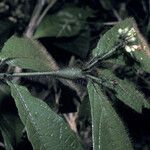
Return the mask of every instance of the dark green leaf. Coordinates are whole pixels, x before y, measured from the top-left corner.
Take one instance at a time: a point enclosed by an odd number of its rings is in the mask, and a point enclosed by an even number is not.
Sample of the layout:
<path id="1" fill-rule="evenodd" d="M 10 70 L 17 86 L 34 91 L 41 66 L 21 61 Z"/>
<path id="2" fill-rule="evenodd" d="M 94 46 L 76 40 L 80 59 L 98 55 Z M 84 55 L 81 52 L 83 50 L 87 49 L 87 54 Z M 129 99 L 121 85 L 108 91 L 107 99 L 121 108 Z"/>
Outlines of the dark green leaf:
<path id="1" fill-rule="evenodd" d="M 91 15 L 91 11 L 87 8 L 85 9 L 73 6 L 67 6 L 58 12 L 59 13 L 47 15 L 43 20 L 37 29 L 34 36 L 35 38 L 48 37 L 68 37 L 73 36 L 78 34 L 82 28 L 86 20 L 86 18 L 90 16 Z"/>
<path id="2" fill-rule="evenodd" d="M 0 114 L 0 130 L 1 130 L 5 145 L 6 150 L 13 150 L 16 145 L 21 141 L 21 139 L 23 132 L 22 132 L 24 127 L 18 116 L 17 116 L 13 114 Z"/>
<path id="3" fill-rule="evenodd" d="M 130 29 L 132 27 L 133 27 L 134 20 L 132 18 L 128 18 L 130 19 L 127 19 L 118 23 L 103 35 L 103 36 L 99 41 L 96 48 L 93 50 L 93 54 L 94 56 L 101 55 L 102 55 L 109 52 L 116 44 L 116 43 L 118 40 L 118 29 L 120 28 L 124 28 L 128 27 Z"/>
<path id="4" fill-rule="evenodd" d="M 108 84 L 114 84 L 113 88 L 117 93 L 117 95 L 116 95 L 118 99 L 120 99 L 123 103 L 127 105 L 136 111 L 140 113 L 141 113 L 143 108 L 150 108 L 150 103 L 145 98 L 143 94 L 137 90 L 133 84 L 133 83 L 130 82 L 126 79 L 122 80 L 116 77 L 111 71 L 107 70 L 101 70 L 100 76 L 105 77 L 108 82 L 112 82 Z"/>
<path id="5" fill-rule="evenodd" d="M 90 104 L 88 96 L 85 96 L 79 108 L 79 112 L 78 115 L 79 119 L 84 119 L 91 120 L 91 115 Z"/>
<path id="6" fill-rule="evenodd" d="M 1 83 L 0 86 L 0 109 L 1 107 L 1 103 L 3 102 L 4 98 L 8 96 L 10 94 L 10 90 L 8 85 L 4 84 Z"/>
<path id="7" fill-rule="evenodd" d="M 5 41 L 12 35 L 15 24 L 8 20 L 0 20 L 0 49 L 1 49 Z"/>
<path id="8" fill-rule="evenodd" d="M 132 52 L 136 59 L 140 62 L 139 65 L 141 67 L 140 69 L 144 70 L 145 71 L 150 72 L 150 50 L 147 43 L 146 43 L 144 39 L 139 32 L 136 26 L 136 25 L 135 21 L 131 18 L 125 20 L 120 22 L 117 24 L 103 35 L 103 36 L 99 41 L 97 47 L 93 50 L 93 54 L 94 56 L 101 55 L 108 53 L 111 49 L 115 47 L 116 43 L 117 41 L 118 43 L 118 29 L 121 28 L 123 29 L 127 27 L 130 29 L 133 27 L 137 32 L 137 37 L 139 41 L 140 42 L 136 45 L 139 46 L 141 45 L 141 49 L 137 50 L 136 50 L 133 52 Z M 114 64 L 115 63 L 124 64 L 122 57 L 121 57 L 117 59 L 113 58 L 115 59 L 112 60 Z M 139 70 L 139 66 L 138 68 Z"/>
<path id="9" fill-rule="evenodd" d="M 88 85 L 88 90 L 91 108 L 92 122 L 92 129 L 93 149 L 96 150 L 132 150 L 132 146 L 130 142 L 130 140 L 128 136 L 124 126 L 122 122 L 113 108 L 110 103 L 105 96 L 101 91 L 101 90 L 97 85 L 93 86 L 91 82 Z"/>
<path id="10" fill-rule="evenodd" d="M 142 70 L 148 72 L 150 72 L 150 49 L 149 48 L 144 46 L 141 50 L 134 51 L 133 53 L 135 57 L 140 64 L 139 63 L 140 69 L 138 66 L 137 69 Z"/>
<path id="11" fill-rule="evenodd" d="M 61 149 L 70 150 L 82 150 L 82 147 L 77 138 L 72 132 L 71 130 L 64 121 L 64 120 L 51 110 L 45 102 L 32 96 L 26 88 L 22 86 L 8 82 L 11 88 L 11 92 L 14 99 L 15 99 L 16 105 L 18 109 L 20 117 L 26 128 L 29 139 L 31 142 L 35 150 L 42 150 L 40 149 L 48 150 L 52 149 L 53 150 L 63 150 Z"/>
<path id="12" fill-rule="evenodd" d="M 18 66 L 22 68 L 35 70 L 36 71 L 45 71 L 50 70 L 55 67 L 54 66 L 53 60 L 46 51 L 42 45 L 41 45 L 36 41 L 26 38 L 21 38 L 14 36 L 12 36 L 5 44 L 0 54 L 0 58 L 1 60 L 10 59 L 9 64 L 16 66 Z"/>
<path id="13" fill-rule="evenodd" d="M 66 39 L 67 40 L 63 40 L 59 42 L 53 43 L 58 47 L 63 48 L 63 49 L 73 53 L 74 54 L 78 55 L 80 57 L 84 58 L 86 57 L 90 47 L 90 32 L 89 28 L 86 29 L 81 31 L 80 35 L 77 36 L 72 38 L 73 39 L 69 38 L 68 40 Z"/>

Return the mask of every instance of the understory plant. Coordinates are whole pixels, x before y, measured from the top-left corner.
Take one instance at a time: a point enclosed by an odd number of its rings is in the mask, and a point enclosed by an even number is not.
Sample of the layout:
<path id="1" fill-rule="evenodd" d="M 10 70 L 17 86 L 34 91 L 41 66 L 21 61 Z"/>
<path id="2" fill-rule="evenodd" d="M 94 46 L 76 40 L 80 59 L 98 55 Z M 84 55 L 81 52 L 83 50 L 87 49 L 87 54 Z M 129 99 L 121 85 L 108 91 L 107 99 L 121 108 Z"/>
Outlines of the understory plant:
<path id="1" fill-rule="evenodd" d="M 97 46 L 91 51 L 90 58 L 74 66 L 58 67 L 53 58 L 49 54 L 46 49 L 37 39 L 51 34 L 55 34 L 53 29 L 46 31 L 46 18 L 38 27 L 32 38 L 15 35 L 11 36 L 5 43 L 0 53 L 0 67 L 1 71 L 0 75 L 1 83 L 1 92 L 0 107 L 6 98 L 10 93 L 14 100 L 17 111 L 13 114 L 9 113 L 5 113 L 5 107 L 0 115 L 0 127 L 6 150 L 12 150 L 20 142 L 22 137 L 27 135 L 28 140 L 32 145 L 33 149 L 38 150 L 81 150 L 85 149 L 85 145 L 76 125 L 81 114 L 89 118 L 90 126 L 92 131 L 91 136 L 92 150 L 133 150 L 132 139 L 124 122 L 120 117 L 118 109 L 118 105 L 125 105 L 137 113 L 142 113 L 142 109 L 150 109 L 150 103 L 148 97 L 144 92 L 141 85 L 137 83 L 138 79 L 143 80 L 145 88 L 149 88 L 149 82 L 143 78 L 150 72 L 150 53 L 148 45 L 140 33 L 133 18 L 129 18 L 118 23 L 104 34 L 99 40 Z M 71 115 L 76 114 L 75 120 L 71 123 L 69 113 L 59 113 L 57 102 L 48 101 L 39 97 L 42 95 L 37 95 L 33 92 L 28 84 L 26 84 L 26 80 L 36 81 L 43 85 L 44 88 L 53 89 L 48 96 L 51 100 L 54 91 L 58 93 L 57 89 L 60 84 L 75 90 L 79 98 L 77 108 L 77 110 Z M 66 30 L 59 31 L 57 34 L 59 37 L 62 33 L 66 38 L 70 31 L 70 26 L 69 25 Z M 72 34 L 76 33 L 78 28 L 74 28 Z M 73 24 L 73 19 L 69 23 Z M 60 14 L 60 18 L 64 14 Z M 83 86 L 79 86 L 80 82 Z"/>

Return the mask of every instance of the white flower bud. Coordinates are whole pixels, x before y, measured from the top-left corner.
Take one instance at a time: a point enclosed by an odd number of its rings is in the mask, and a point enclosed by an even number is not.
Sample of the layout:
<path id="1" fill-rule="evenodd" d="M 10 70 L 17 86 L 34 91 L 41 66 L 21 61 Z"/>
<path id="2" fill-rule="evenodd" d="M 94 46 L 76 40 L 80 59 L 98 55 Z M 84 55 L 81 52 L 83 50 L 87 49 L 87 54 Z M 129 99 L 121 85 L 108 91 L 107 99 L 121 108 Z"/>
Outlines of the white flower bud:
<path id="1" fill-rule="evenodd" d="M 127 52 L 131 52 L 132 51 L 130 47 L 126 45 L 125 48 L 125 49 Z"/>
<path id="2" fill-rule="evenodd" d="M 120 27 L 118 30 L 119 35 L 120 34 L 124 33 L 123 32 L 123 31 Z"/>
<path id="3" fill-rule="evenodd" d="M 127 40 L 130 42 L 135 42 L 136 40 L 136 38 L 134 37 L 132 37 Z"/>
<path id="4" fill-rule="evenodd" d="M 127 27 L 123 30 L 125 34 L 126 33 L 129 31 L 129 28 Z"/>
<path id="5" fill-rule="evenodd" d="M 133 33 L 129 32 L 127 34 L 128 37 L 132 36 L 132 34 Z"/>
<path id="6" fill-rule="evenodd" d="M 133 47 L 129 47 L 132 49 L 130 50 L 134 52 L 135 50 L 135 48 Z"/>

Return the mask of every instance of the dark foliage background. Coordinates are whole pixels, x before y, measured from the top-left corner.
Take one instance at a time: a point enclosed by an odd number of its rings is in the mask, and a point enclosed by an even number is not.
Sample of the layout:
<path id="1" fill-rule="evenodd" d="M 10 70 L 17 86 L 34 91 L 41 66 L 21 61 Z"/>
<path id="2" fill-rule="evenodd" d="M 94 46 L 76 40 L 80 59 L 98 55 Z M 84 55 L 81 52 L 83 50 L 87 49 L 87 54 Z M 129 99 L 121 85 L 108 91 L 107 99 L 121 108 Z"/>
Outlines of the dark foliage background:
<path id="1" fill-rule="evenodd" d="M 54 58 L 60 67 L 68 66 L 68 64 L 73 65 L 79 65 L 81 60 L 83 62 L 87 61 L 90 56 L 91 51 L 96 45 L 100 37 L 118 21 L 122 20 L 128 17 L 133 17 L 136 21 L 141 32 L 149 43 L 150 31 L 150 0 L 58 0 L 52 9 L 47 13 L 52 14 L 57 12 L 67 5 L 73 6 L 71 5 L 77 6 L 84 9 L 88 8 L 90 10 L 90 14 L 81 29 L 78 34 L 70 37 L 51 37 L 39 38 L 39 41 L 46 47 L 49 52 Z M 2 47 L 4 43 L 9 37 L 15 33 L 19 35 L 23 34 L 30 20 L 31 15 L 37 0 L 0 0 L 0 47 Z M 61 113 L 77 112 L 77 107 L 80 103 L 80 99 L 76 92 L 67 87 L 58 81 L 57 88 L 52 88 L 50 92 L 46 92 L 51 88 L 44 84 L 46 83 L 43 78 L 38 83 L 36 79 L 22 79 L 21 83 L 29 88 L 32 94 L 43 99 L 52 106 L 54 106 L 53 109 Z M 118 105 L 117 109 L 120 115 L 124 121 L 133 142 L 135 150 L 150 150 L 150 110 L 144 110 L 143 114 L 139 114 L 130 109 L 126 106 L 120 102 Z M 91 135 L 90 120 L 88 110 L 85 109 L 85 115 L 81 114 L 79 120 L 80 120 L 77 124 L 78 129 L 81 136 L 84 140 L 84 143 L 87 149 L 90 149 L 91 145 L 90 133 Z M 14 114 L 18 112 L 15 107 L 14 102 L 10 96 L 6 94 L 1 92 L 0 97 L 2 97 L 3 101 L 0 100 L 0 113 Z M 149 87 L 145 89 L 145 80 L 149 80 L 150 78 L 149 74 L 144 74 L 142 79 L 138 78 L 134 79 L 135 81 L 143 91 L 148 98 L 150 95 Z M 15 150 L 23 150 L 32 149 L 31 145 L 27 139 L 26 133 L 23 133 L 21 140 L 18 145 L 16 144 Z M 54 99 L 55 94 L 54 93 L 58 94 L 61 89 L 61 93 L 59 103 L 55 107 L 55 102 L 49 99 Z M 83 88 L 86 83 L 85 81 L 74 81 Z M 0 140 L 3 144 L 2 136 L 0 134 Z M 126 74 L 122 71 L 119 76 Z M 80 20 L 80 23 L 83 23 L 83 20 Z M 3 149 L 3 146 L 0 145 L 0 148 Z M 67 100 L 70 98 L 71 100 Z"/>

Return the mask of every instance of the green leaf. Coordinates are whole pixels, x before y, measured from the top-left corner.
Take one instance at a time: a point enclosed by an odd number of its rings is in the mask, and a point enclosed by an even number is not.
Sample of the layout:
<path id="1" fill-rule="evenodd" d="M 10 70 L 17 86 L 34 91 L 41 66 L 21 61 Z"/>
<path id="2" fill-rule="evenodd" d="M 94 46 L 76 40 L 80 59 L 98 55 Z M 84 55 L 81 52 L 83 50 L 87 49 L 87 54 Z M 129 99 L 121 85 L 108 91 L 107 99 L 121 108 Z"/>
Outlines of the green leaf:
<path id="1" fill-rule="evenodd" d="M 13 36 L 5 43 L 5 44 L 0 54 L 0 58 L 1 60 L 10 59 L 8 62 L 12 65 L 14 66 L 18 66 L 21 68 L 27 69 L 31 69 L 37 71 L 46 71 L 51 70 L 54 66 L 53 60 L 46 51 L 42 45 L 41 45 L 36 41 L 32 40 L 28 38 L 24 38 Z"/>
<path id="2" fill-rule="evenodd" d="M 143 46 L 141 50 L 134 51 L 133 53 L 136 59 L 139 63 L 138 66 L 135 67 L 139 70 L 142 70 L 148 72 L 150 72 L 150 50 L 148 46 Z M 144 40 L 143 43 L 140 44 L 144 45 Z"/>
<path id="3" fill-rule="evenodd" d="M 10 21 L 6 19 L 2 20 L 0 20 L 0 49 L 1 49 L 5 41 L 12 35 L 14 27 L 15 27 L 15 24 Z"/>
<path id="4" fill-rule="evenodd" d="M 145 71 L 150 72 L 150 50 L 147 43 L 146 42 L 138 30 L 135 22 L 134 19 L 130 18 L 128 18 L 118 23 L 112 28 L 103 35 L 103 36 L 99 41 L 96 48 L 93 51 L 93 56 L 102 55 L 108 53 L 111 49 L 115 47 L 116 43 L 117 41 L 118 43 L 118 29 L 121 28 L 123 29 L 127 27 L 130 29 L 133 27 L 137 32 L 137 36 L 138 42 L 139 40 L 138 47 L 140 44 L 142 48 L 140 50 L 136 50 L 133 52 L 132 52 L 135 57 L 139 63 L 140 68 L 136 66 L 134 66 L 138 69 L 141 69 Z M 117 59 L 115 58 L 112 60 L 114 64 L 115 63 L 124 64 L 123 59 L 122 57 L 121 57 Z"/>
<path id="5" fill-rule="evenodd" d="M 90 104 L 89 99 L 87 94 L 82 101 L 82 102 L 79 108 L 78 118 L 81 120 L 87 119 L 88 120 L 91 122 L 91 115 Z"/>
<path id="6" fill-rule="evenodd" d="M 101 91 L 101 90 L 97 85 L 93 86 L 91 82 L 89 82 L 88 86 L 88 90 L 91 108 L 92 122 L 92 132 L 93 146 L 93 150 L 132 150 L 132 146 L 129 138 L 126 131 L 124 126 L 122 122 L 113 108 L 110 103 L 105 96 Z"/>
<path id="7" fill-rule="evenodd" d="M 118 23 L 104 34 L 100 39 L 98 43 L 96 48 L 93 50 L 93 54 L 94 56 L 101 55 L 102 55 L 109 52 L 116 44 L 116 43 L 118 40 L 118 29 L 120 28 L 124 28 L 128 27 L 130 29 L 132 26 L 133 28 L 134 20 L 131 18 L 127 19 L 125 19 L 125 20 Z"/>
<path id="8" fill-rule="evenodd" d="M 34 149 L 37 150 L 42 150 L 40 149 L 49 150 L 51 149 L 56 150 L 63 150 L 61 149 L 70 150 L 82 150 L 82 147 L 77 138 L 61 117 L 60 117 L 50 109 L 46 103 L 39 99 L 32 96 L 26 88 L 22 86 L 8 82 L 11 88 L 11 92 L 16 104 L 21 119 L 26 129 L 28 137 L 32 144 Z"/>
<path id="9" fill-rule="evenodd" d="M 148 72 L 150 72 L 150 66 L 149 68 L 150 64 L 150 49 L 149 45 L 145 39 L 142 35 L 137 27 L 137 26 L 135 23 L 133 26 L 135 29 L 137 33 L 138 43 L 137 45 L 139 48 L 133 52 L 132 52 L 134 56 L 139 63 L 136 65 L 135 66 L 136 69 L 141 70 Z"/>
<path id="10" fill-rule="evenodd" d="M 3 99 L 4 101 L 6 97 L 10 94 L 10 90 L 8 85 L 1 83 L 0 84 L 0 110 L 1 108 L 1 104 L 3 103 Z"/>
<path id="11" fill-rule="evenodd" d="M 85 58 L 87 55 L 90 48 L 90 32 L 89 28 L 85 28 L 87 29 L 82 30 L 78 36 L 74 37 L 71 39 L 72 38 L 67 38 L 65 41 L 64 37 L 61 41 L 53 43 L 57 46 L 57 47 L 62 48 L 67 51 L 72 52 L 74 54 L 78 55 L 80 57 Z"/>
<path id="12" fill-rule="evenodd" d="M 6 150 L 13 150 L 16 145 L 21 141 L 21 138 L 23 134 L 23 132 L 22 132 L 24 127 L 21 121 L 18 116 L 17 116 L 13 114 L 0 114 L 0 130 L 1 130 L 5 145 Z"/>
<path id="13" fill-rule="evenodd" d="M 111 71 L 107 70 L 101 70 L 100 75 L 101 76 L 105 78 L 108 82 L 112 82 L 114 83 L 110 83 L 108 84 L 114 84 L 113 88 L 117 93 L 116 95 L 118 99 L 122 101 L 122 102 L 136 111 L 140 113 L 142 113 L 142 109 L 145 108 L 150 108 L 150 103 L 145 99 L 144 95 L 135 88 L 135 84 L 134 86 L 133 83 L 130 82 L 126 79 L 122 80 L 115 76 Z M 112 85 L 108 86 L 110 87 Z"/>
<path id="14" fill-rule="evenodd" d="M 12 146 L 13 140 L 13 138 L 7 130 L 8 129 L 3 128 L 3 130 L 1 126 L 0 129 L 2 133 L 3 138 L 6 150 L 13 150 L 13 144 Z"/>
<path id="15" fill-rule="evenodd" d="M 7 32 L 11 30 L 9 29 L 12 29 L 14 27 L 14 23 L 11 22 L 11 21 L 4 19 L 6 20 L 0 20 L 0 27 L 1 31 L 0 29 L 0 35 L 2 35 Z"/>
<path id="16" fill-rule="evenodd" d="M 85 22 L 87 17 L 89 17 L 90 14 L 91 16 L 91 12 L 89 8 L 87 8 L 85 9 L 68 5 L 70 6 L 66 6 L 61 10 L 55 14 L 51 14 L 46 16 L 41 23 L 37 29 L 34 36 L 35 38 L 50 37 L 68 37 L 73 36 L 78 34 L 82 28 Z"/>

